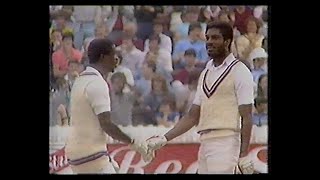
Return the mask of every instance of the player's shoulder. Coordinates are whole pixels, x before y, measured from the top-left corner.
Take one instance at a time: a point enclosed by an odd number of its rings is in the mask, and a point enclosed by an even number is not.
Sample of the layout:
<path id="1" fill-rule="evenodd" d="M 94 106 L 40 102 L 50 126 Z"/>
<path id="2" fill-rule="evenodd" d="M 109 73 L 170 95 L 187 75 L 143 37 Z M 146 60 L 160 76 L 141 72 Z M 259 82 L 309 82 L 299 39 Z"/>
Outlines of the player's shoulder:
<path id="1" fill-rule="evenodd" d="M 233 68 L 236 73 L 251 73 L 249 67 L 246 66 L 245 63 L 240 60 L 236 59 L 237 63 L 233 66 L 235 67 Z"/>

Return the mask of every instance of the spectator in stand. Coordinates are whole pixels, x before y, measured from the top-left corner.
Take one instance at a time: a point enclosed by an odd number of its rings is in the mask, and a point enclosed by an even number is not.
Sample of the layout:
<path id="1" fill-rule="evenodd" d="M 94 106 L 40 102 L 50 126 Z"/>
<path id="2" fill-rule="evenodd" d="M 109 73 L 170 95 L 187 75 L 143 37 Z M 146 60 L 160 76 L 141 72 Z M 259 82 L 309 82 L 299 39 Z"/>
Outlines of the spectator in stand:
<path id="1" fill-rule="evenodd" d="M 50 38 L 50 45 L 51 53 L 55 52 L 56 51 L 61 48 L 62 42 L 62 32 L 63 31 L 59 30 L 53 29 L 55 30 L 52 30 Z"/>
<path id="2" fill-rule="evenodd" d="M 183 40 L 178 41 L 175 45 L 173 53 L 173 57 L 174 69 L 181 69 L 185 66 L 184 55 L 184 54 L 187 49 L 193 48 L 196 52 L 196 56 L 198 60 L 199 60 L 197 64 L 200 65 L 204 66 L 208 60 L 208 56 L 205 41 L 201 40 L 201 36 L 200 38 L 202 32 L 200 23 L 191 23 L 189 27 L 188 38 Z"/>
<path id="3" fill-rule="evenodd" d="M 143 63 L 142 70 L 142 77 L 138 80 L 136 82 L 135 88 L 136 92 L 139 97 L 148 95 L 151 91 L 151 81 L 154 76 L 155 78 L 157 68 L 156 67 L 156 63 L 153 61 L 147 61 Z"/>
<path id="4" fill-rule="evenodd" d="M 253 17 L 249 17 L 251 18 L 248 18 L 246 24 L 247 30 L 246 28 L 245 34 L 242 35 L 236 39 L 236 44 L 238 55 L 240 59 L 248 60 L 249 56 L 249 55 L 253 49 L 260 47 L 262 47 L 262 42 L 264 38 L 264 36 L 260 34 L 258 34 L 258 31 L 261 26 L 261 22 L 257 19 Z"/>
<path id="5" fill-rule="evenodd" d="M 188 113 L 193 103 L 195 96 L 198 84 L 198 80 L 200 76 L 201 72 L 199 71 L 192 71 L 190 74 L 188 83 L 187 87 L 189 91 L 189 95 L 187 96 L 188 98 L 186 102 L 185 101 L 185 105 L 181 110 L 184 114 Z"/>
<path id="6" fill-rule="evenodd" d="M 205 6 L 207 7 L 203 7 L 200 9 L 200 13 L 198 19 L 199 22 L 207 24 L 208 22 L 209 24 L 209 22 L 214 20 L 212 14 L 212 12 L 209 6 Z"/>
<path id="7" fill-rule="evenodd" d="M 73 32 L 74 26 L 74 25 L 70 20 L 70 18 L 71 14 L 64 10 L 58 10 L 53 17 L 53 23 L 51 29 L 51 31 L 56 30 L 63 32 L 61 33 L 69 32 Z"/>
<path id="8" fill-rule="evenodd" d="M 245 34 L 247 30 L 247 23 L 246 23 L 248 18 L 252 16 L 253 16 L 253 12 L 249 7 L 243 6 L 237 6 L 234 10 L 235 18 L 235 22 L 234 24 L 240 32 L 241 34 Z"/>
<path id="9" fill-rule="evenodd" d="M 174 77 L 173 75 L 174 80 L 177 80 L 183 83 L 184 84 L 188 84 L 189 80 L 189 78 L 190 72 L 195 71 L 201 71 L 201 68 L 197 68 L 196 65 L 197 61 L 196 56 L 196 51 L 192 48 L 188 49 L 187 49 L 184 54 L 184 57 L 186 64 L 184 68 L 176 71 L 178 73 L 174 73 Z"/>
<path id="10" fill-rule="evenodd" d="M 162 103 L 163 100 L 168 99 L 175 99 L 174 95 L 169 92 L 166 81 L 161 75 L 156 75 L 152 78 L 151 83 L 151 92 L 145 97 L 144 98 L 143 103 L 144 105 L 143 106 L 146 111 L 151 117 L 151 119 L 149 119 L 150 117 L 146 118 L 145 121 L 148 124 L 154 124 L 155 122 L 155 115 L 158 111 L 161 103 Z"/>
<path id="11" fill-rule="evenodd" d="M 68 71 L 67 73 L 64 77 L 64 78 L 68 84 L 68 87 L 71 92 L 71 90 L 72 86 L 75 80 L 84 69 L 84 67 L 81 61 L 80 62 L 78 61 L 72 60 L 68 62 Z"/>
<path id="12" fill-rule="evenodd" d="M 153 27 L 152 25 L 153 23 L 153 19 L 157 16 L 157 12 L 155 7 L 153 6 L 136 6 L 134 14 L 137 21 L 138 30 L 139 30 L 137 34 L 138 38 L 142 39 L 144 41 L 149 37 L 152 32 Z"/>
<path id="13" fill-rule="evenodd" d="M 260 76 L 258 81 L 257 90 L 257 97 L 263 97 L 267 99 L 268 99 L 268 75 L 266 74 L 264 74 Z"/>
<path id="14" fill-rule="evenodd" d="M 94 36 L 94 32 L 96 25 L 101 23 L 101 6 L 74 6 L 73 9 L 74 7 L 73 15 L 75 23 L 75 28 L 74 32 L 75 36 L 75 45 L 76 49 L 81 50 L 82 45 L 84 40 L 89 37 L 93 37 Z"/>
<path id="15" fill-rule="evenodd" d="M 167 101 L 163 101 L 160 106 L 159 108 L 159 112 L 156 115 L 156 120 L 158 125 L 161 125 L 167 127 L 171 127 L 177 123 L 179 121 L 180 117 L 180 113 L 176 111 L 176 108 L 175 103 L 173 100 L 169 100 Z"/>
<path id="16" fill-rule="evenodd" d="M 86 56 L 88 49 L 88 47 L 92 40 L 100 38 L 102 39 L 103 38 L 107 38 L 107 37 L 109 33 L 108 29 L 105 25 L 99 24 L 101 25 L 97 25 L 95 29 L 95 35 L 93 37 L 89 37 L 85 39 L 82 47 L 82 51 Z"/>
<path id="17" fill-rule="evenodd" d="M 253 79 L 255 83 L 259 83 L 258 82 L 259 77 L 263 74 L 266 74 L 267 72 L 264 68 L 264 67 L 266 63 L 267 58 L 267 54 L 264 50 L 263 48 L 256 48 L 250 53 L 249 58 L 249 63 L 253 62 L 253 67 L 251 71 L 252 75 L 253 75 Z"/>
<path id="18" fill-rule="evenodd" d="M 170 37 L 164 34 L 163 33 L 163 24 L 161 19 L 156 19 L 154 20 L 153 29 L 153 35 L 156 35 L 160 37 L 160 43 L 159 45 L 161 49 L 166 50 L 171 54 L 172 52 L 172 42 Z M 149 43 L 150 39 L 147 39 L 145 42 L 144 52 L 148 52 L 149 50 Z"/>
<path id="19" fill-rule="evenodd" d="M 134 79 L 136 79 L 137 78 L 139 73 L 139 69 L 141 69 L 143 61 L 144 61 L 145 55 L 141 50 L 137 49 L 135 45 L 133 44 L 133 40 L 131 36 L 125 35 L 123 38 L 122 45 L 118 46 L 117 49 L 121 51 L 121 54 L 123 58 L 123 66 L 129 68 L 133 75 Z"/>
<path id="20" fill-rule="evenodd" d="M 132 92 L 124 92 L 125 85 L 127 84 L 125 75 L 121 72 L 117 72 L 113 74 L 111 78 L 112 90 L 110 93 L 111 95 L 111 104 L 112 108 L 111 117 L 112 120 L 115 124 L 125 126 L 132 125 L 132 112 L 133 104 L 135 100 L 135 98 Z"/>
<path id="21" fill-rule="evenodd" d="M 68 68 L 68 62 L 72 60 L 76 60 L 76 61 L 80 62 L 82 58 L 82 53 L 78 50 L 74 48 L 73 43 L 73 34 L 69 32 L 64 34 L 62 40 L 63 40 L 62 44 L 62 48 L 61 48 L 57 51 L 53 53 L 52 57 L 53 65 L 53 72 L 55 77 L 63 77 L 66 75 Z"/>
<path id="22" fill-rule="evenodd" d="M 142 51 L 144 50 L 144 41 L 136 36 L 137 30 L 137 26 L 135 22 L 129 22 L 124 25 L 122 36 L 117 40 L 116 40 L 115 44 L 118 46 L 122 44 L 124 39 L 124 38 L 129 37 L 131 38 L 135 47 Z"/>
<path id="23" fill-rule="evenodd" d="M 201 25 L 200 28 L 200 33 L 201 31 L 204 35 L 205 34 L 206 28 L 206 23 L 202 23 L 198 22 L 199 15 L 200 11 L 199 7 L 188 7 L 186 11 L 184 22 L 179 26 L 178 25 L 177 32 L 181 37 L 181 39 L 185 39 L 188 38 L 189 32 L 188 34 L 189 30 L 190 24 L 197 23 L 198 23 Z M 204 40 L 205 40 L 204 36 L 203 39 Z"/>
<path id="24" fill-rule="evenodd" d="M 171 73 L 173 70 L 172 64 L 171 55 L 168 51 L 160 46 L 160 45 L 162 42 L 160 36 L 157 34 L 152 34 L 149 38 L 150 43 L 148 43 L 149 45 L 149 51 L 147 52 L 150 56 L 151 55 L 155 56 L 154 60 L 155 59 L 158 69 L 162 68 L 166 71 Z"/>
<path id="25" fill-rule="evenodd" d="M 268 125 L 268 102 L 266 98 L 260 97 L 256 97 L 254 101 L 254 104 L 256 111 L 253 115 L 252 120 L 253 120 L 253 124 L 259 127 L 264 125 Z"/>

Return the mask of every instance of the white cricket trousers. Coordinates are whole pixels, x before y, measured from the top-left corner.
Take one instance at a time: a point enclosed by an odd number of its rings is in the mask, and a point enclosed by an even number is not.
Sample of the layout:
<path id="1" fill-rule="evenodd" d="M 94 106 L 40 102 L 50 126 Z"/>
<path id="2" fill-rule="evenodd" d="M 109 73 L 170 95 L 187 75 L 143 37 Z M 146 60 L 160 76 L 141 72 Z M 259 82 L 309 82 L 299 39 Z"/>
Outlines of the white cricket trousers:
<path id="1" fill-rule="evenodd" d="M 201 143 L 198 154 L 198 164 L 199 162 L 198 174 L 235 174 L 235 168 L 237 165 L 240 153 L 240 134 L 234 135 L 221 137 L 217 137 L 206 139 L 201 141 Z"/>

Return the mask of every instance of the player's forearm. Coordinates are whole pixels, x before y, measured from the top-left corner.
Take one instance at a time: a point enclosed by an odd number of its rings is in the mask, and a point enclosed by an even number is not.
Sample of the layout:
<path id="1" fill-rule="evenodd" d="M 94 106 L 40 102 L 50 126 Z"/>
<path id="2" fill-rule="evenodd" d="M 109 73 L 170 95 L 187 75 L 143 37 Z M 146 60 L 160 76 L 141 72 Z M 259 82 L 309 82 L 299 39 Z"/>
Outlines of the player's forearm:
<path id="1" fill-rule="evenodd" d="M 247 155 L 248 154 L 248 150 L 250 143 L 251 134 L 252 126 L 252 105 L 246 105 L 246 107 L 241 108 L 240 114 L 242 118 L 241 136 L 241 142 L 240 157 L 243 157 Z"/>
<path id="2" fill-rule="evenodd" d="M 120 130 L 121 129 L 117 126 L 111 121 L 110 112 L 104 112 L 100 114 L 99 113 L 98 117 L 100 124 L 101 128 L 110 136 L 114 139 L 121 141 L 128 144 L 132 142 L 132 139 Z"/>
<path id="3" fill-rule="evenodd" d="M 128 144 L 131 143 L 132 139 L 129 136 L 122 132 L 120 128 L 111 122 L 112 123 L 109 123 L 104 127 L 103 128 L 104 131 L 110 136 L 114 139 L 115 139 Z"/>
<path id="4" fill-rule="evenodd" d="M 169 141 L 183 134 L 193 127 L 195 124 L 194 120 L 189 115 L 185 115 L 187 116 L 182 117 L 180 121 L 175 125 L 173 129 L 172 129 L 168 132 L 165 135 L 166 139 Z"/>

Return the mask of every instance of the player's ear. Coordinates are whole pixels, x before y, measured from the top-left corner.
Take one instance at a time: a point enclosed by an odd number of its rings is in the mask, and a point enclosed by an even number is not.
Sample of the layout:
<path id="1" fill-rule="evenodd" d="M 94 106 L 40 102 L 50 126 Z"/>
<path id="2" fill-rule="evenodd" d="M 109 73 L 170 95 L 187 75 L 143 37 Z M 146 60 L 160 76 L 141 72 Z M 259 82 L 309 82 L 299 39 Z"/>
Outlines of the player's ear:
<path id="1" fill-rule="evenodd" d="M 231 42 L 231 40 L 229 39 L 224 41 L 224 45 L 228 47 Z"/>

